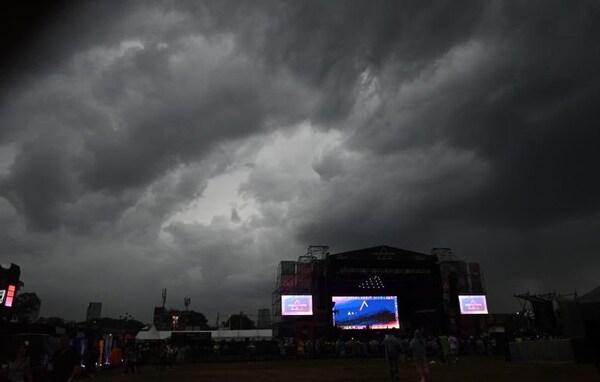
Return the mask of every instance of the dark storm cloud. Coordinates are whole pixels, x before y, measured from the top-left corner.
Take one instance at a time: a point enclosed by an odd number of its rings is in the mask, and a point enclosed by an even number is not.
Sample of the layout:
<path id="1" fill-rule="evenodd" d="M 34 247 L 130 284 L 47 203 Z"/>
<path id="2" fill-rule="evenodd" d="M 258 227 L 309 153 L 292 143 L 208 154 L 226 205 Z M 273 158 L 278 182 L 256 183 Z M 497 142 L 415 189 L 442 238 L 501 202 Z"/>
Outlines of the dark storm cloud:
<path id="1" fill-rule="evenodd" d="M 238 209 L 232 208 L 231 211 L 231 218 L 230 218 L 233 223 L 240 223 L 241 221 L 241 219 L 237 210 Z"/>
<path id="2" fill-rule="evenodd" d="M 165 229 L 173 238 L 180 251 L 182 257 L 186 259 L 184 272 L 181 277 L 191 290 L 195 291 L 207 311 L 215 312 L 219 309 L 229 309 L 233 306 L 238 306 L 248 312 L 256 313 L 251 310 L 258 306 L 266 306 L 275 281 L 276 262 L 272 254 L 291 247 L 285 244 L 285 239 L 276 235 L 255 235 L 262 230 L 251 230 L 246 226 L 234 229 L 228 227 L 226 223 L 227 217 L 223 216 L 215 219 L 211 225 L 173 223 Z M 219 295 L 219 299 L 215 299 L 215 295 Z"/>
<path id="3" fill-rule="evenodd" d="M 561 218 L 574 213 L 593 214 L 599 209 L 595 196 L 599 190 L 600 182 L 589 175 L 592 171 L 594 146 L 600 137 L 596 127 L 598 115 L 594 108 L 600 97 L 600 74 L 597 69 L 600 57 L 595 50 L 585 48 L 595 44 L 600 34 L 597 21 L 598 8 L 586 3 L 556 2 L 540 11 L 535 3 L 489 5 L 482 23 L 459 44 L 447 46 L 443 56 L 425 65 L 417 79 L 399 83 L 390 92 L 388 100 L 356 135 L 357 145 L 381 152 L 431 145 L 442 142 L 457 148 L 472 151 L 491 166 L 492 179 L 478 197 L 457 205 L 459 209 L 477 219 L 530 224 Z M 391 78 L 395 73 L 397 63 L 390 63 Z"/>
<path id="4" fill-rule="evenodd" d="M 565 251 L 583 281 L 600 274 L 590 238 L 598 227 L 600 181 L 594 176 L 600 94 L 599 3 L 563 1 L 517 3 L 469 1 L 450 2 L 398 1 L 131 2 L 84 2 L 52 9 L 19 49 L 4 75 L 0 111 L 0 222 L 15 222 L 3 235 L 3 256 L 20 256 L 34 287 L 46 290 L 45 298 L 57 304 L 60 289 L 86 283 L 91 268 L 111 275 L 139 301 L 138 314 L 156 301 L 145 286 L 158 283 L 182 295 L 189 291 L 212 312 L 238 305 L 267 305 L 277 260 L 294 259 L 307 244 L 328 244 L 336 251 L 386 244 L 427 252 L 432 246 L 451 246 L 463 258 L 482 262 L 500 306 L 509 306 L 498 291 L 528 285 L 562 287 L 577 281 L 562 274 Z M 228 203 L 224 213 L 205 223 L 177 223 L 177 214 L 202 198 L 212 178 L 245 165 L 248 177 L 239 181 L 239 195 L 256 208 L 254 213 Z M 41 270 L 31 269 L 43 257 L 55 273 L 46 283 Z M 91 286 L 74 292 L 72 305 L 96 292 Z M 126 301 L 118 301 L 114 311 L 129 309 Z M 313 138 L 296 139 L 298 129 Z"/>
<path id="5" fill-rule="evenodd" d="M 357 79 L 367 68 L 376 71 L 391 60 L 403 63 L 404 76 L 411 76 L 422 63 L 436 58 L 451 46 L 469 37 L 479 20 L 484 7 L 482 2 L 464 1 L 450 3 L 411 1 L 401 2 L 381 1 L 348 3 L 335 1 L 327 2 L 291 2 L 273 12 L 274 20 L 266 29 L 265 61 L 274 66 L 285 65 L 296 75 L 319 89 L 326 96 L 314 114 L 315 122 L 327 123 L 346 116 L 355 102 Z M 448 17 L 451 12 L 455 17 Z M 394 82 L 403 79 L 395 78 Z M 458 8 L 462 12 L 455 13 Z"/>
<path id="6" fill-rule="evenodd" d="M 275 73 L 267 73 L 256 59 L 238 51 L 236 39 L 229 33 L 219 33 L 206 37 L 192 30 L 186 35 L 175 35 L 172 40 L 157 42 L 153 36 L 131 34 L 132 40 L 125 40 L 114 46 L 96 46 L 71 57 L 64 73 L 52 76 L 6 102 L 6 127 L 9 136 L 34 134 L 46 124 L 58 124 L 69 133 L 78 145 L 68 145 L 58 139 L 39 138 L 28 142 L 16 159 L 12 174 L 4 180 L 5 194 L 11 192 L 10 199 L 28 218 L 32 227 L 44 230 L 57 229 L 61 224 L 57 204 L 66 202 L 73 203 L 90 192 L 107 194 L 107 198 L 125 201 L 118 193 L 134 190 L 141 191 L 177 167 L 201 160 L 212 150 L 215 143 L 241 138 L 261 130 L 292 123 L 305 115 L 306 111 L 314 101 L 314 96 L 286 76 Z M 18 178 L 19 173 L 26 174 L 37 169 L 49 180 L 47 193 L 27 192 L 33 184 L 24 182 L 41 182 L 43 178 L 30 179 Z M 53 151 L 63 159 L 64 166 L 53 165 L 42 155 L 35 155 L 37 151 Z M 179 19 L 187 16 L 166 12 L 166 24 L 173 23 L 179 26 Z M 130 205 L 108 201 L 108 210 Z M 62 180 L 69 178 L 70 189 L 56 189 L 68 186 Z M 152 15 L 154 11 L 142 10 L 143 15 Z M 30 107 L 36 110 L 33 114 L 25 112 Z"/>
<path id="7" fill-rule="evenodd" d="M 117 73 L 106 73 L 109 78 L 124 78 L 112 90 L 118 97 L 139 84 L 158 88 L 140 91 L 149 94 L 142 105 L 134 105 L 131 110 L 126 110 L 128 125 L 124 130 L 99 134 L 88 141 L 88 149 L 93 155 L 92 171 L 86 172 L 85 182 L 93 188 L 125 188 L 147 183 L 179 161 L 187 162 L 200 155 L 214 140 L 232 138 L 257 129 L 263 113 L 256 83 L 252 84 L 251 68 L 236 68 L 235 58 L 234 63 L 215 70 L 211 75 L 215 76 L 206 87 L 186 87 L 186 83 L 169 78 L 166 56 L 158 52 L 146 53 L 144 48 L 144 53 L 132 57 L 132 61 L 117 69 Z"/>
<path id="8" fill-rule="evenodd" d="M 599 36 L 597 2 L 574 3 L 568 2 L 509 4 L 490 2 L 479 6 L 466 8 L 463 23 L 445 24 L 440 17 L 446 10 L 434 6 L 406 13 L 381 59 L 370 61 L 356 51 L 343 57 L 347 60 L 366 59 L 367 64 L 354 71 L 336 65 L 335 50 L 322 48 L 320 62 L 333 62 L 323 67 L 340 70 L 334 76 L 350 75 L 355 91 L 347 91 L 331 104 L 343 104 L 345 95 L 354 103 L 360 90 L 357 85 L 360 69 L 368 70 L 366 79 L 379 100 L 376 109 L 352 128 L 352 121 L 345 120 L 340 127 L 353 131 L 349 146 L 353 152 L 366 153 L 359 161 L 367 170 L 351 165 L 343 166 L 344 150 L 326 153 L 314 167 L 327 185 L 294 206 L 299 242 L 326 243 L 345 249 L 387 243 L 427 251 L 433 246 L 448 245 L 471 250 L 470 254 L 494 267 L 506 261 L 512 265 L 501 268 L 506 277 L 524 255 L 532 260 L 518 267 L 520 278 L 534 280 L 544 272 L 561 273 L 564 250 L 540 243 L 557 243 L 545 229 L 567 218 L 580 222 L 565 228 L 565 242 L 586 241 L 587 231 L 578 225 L 594 224 L 585 218 L 598 216 L 598 178 L 592 175 L 595 167 L 594 152 L 598 136 L 596 107 L 600 88 L 600 57 L 595 49 Z M 594 260 L 593 249 L 575 250 L 571 266 L 580 267 Z M 472 231 L 484 226 L 488 234 L 459 240 L 446 232 L 455 232 L 458 226 Z M 255 191 L 258 198 L 278 194 L 275 188 L 269 186 L 269 193 L 261 192 L 259 184 L 269 184 L 261 177 Z M 325 84 L 327 75 L 313 68 L 305 71 Z M 568 285 L 578 280 L 563 276 L 554 277 L 557 284 Z M 535 268 L 534 263 L 546 257 L 555 259 L 544 264 L 544 271 Z M 485 242 L 486 235 L 493 242 L 503 241 L 512 243 L 491 248 Z M 319 47 L 320 39 L 305 39 L 307 47 Z M 345 35 L 328 32 L 326 40 L 344 39 Z M 492 278 L 508 288 L 506 279 L 494 274 Z M 455 165 L 444 169 L 439 162 L 455 161 Z M 403 161 L 404 154 L 425 161 Z M 436 147 L 446 148 L 448 155 L 440 155 Z M 290 188 L 289 182 L 284 182 L 278 190 Z M 353 104 L 358 115 L 365 109 Z M 299 64 L 304 70 L 310 63 Z M 311 53 L 303 58 L 320 56 Z"/>
<path id="9" fill-rule="evenodd" d="M 75 194 L 76 184 L 72 178 L 69 159 L 64 151 L 60 149 L 60 145 L 69 145 L 68 138 L 55 130 L 53 133 L 46 133 L 34 141 L 23 144 L 20 152 L 15 158 L 11 170 L 10 176 L 2 180 L 0 191 L 20 212 L 29 217 L 29 221 L 33 229 L 47 230 L 59 224 L 58 219 L 57 202 L 71 202 Z"/>

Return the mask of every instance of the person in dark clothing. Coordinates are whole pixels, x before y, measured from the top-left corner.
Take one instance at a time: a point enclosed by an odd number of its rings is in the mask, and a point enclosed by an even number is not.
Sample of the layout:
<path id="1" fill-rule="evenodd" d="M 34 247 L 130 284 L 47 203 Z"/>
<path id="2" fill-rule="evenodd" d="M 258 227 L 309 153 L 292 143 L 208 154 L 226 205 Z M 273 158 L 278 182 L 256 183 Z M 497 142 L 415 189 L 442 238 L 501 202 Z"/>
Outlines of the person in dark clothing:
<path id="1" fill-rule="evenodd" d="M 74 348 L 70 346 L 68 336 L 62 336 L 59 341 L 59 349 L 54 354 L 51 360 L 52 366 L 50 382 L 70 382 L 80 373 L 80 360 Z"/>
<path id="2" fill-rule="evenodd" d="M 133 346 L 135 345 L 131 345 L 126 351 L 125 353 L 126 359 L 126 364 L 124 374 L 128 374 L 130 370 L 133 374 L 137 371 L 139 373 L 141 372 L 139 364 L 138 354 L 137 349 Z"/>
<path id="3" fill-rule="evenodd" d="M 421 332 L 418 330 L 416 330 L 413 338 L 410 344 L 410 346 L 417 371 L 420 377 L 420 382 L 425 382 L 427 375 L 429 371 L 427 364 L 427 351 L 426 342 L 422 336 Z"/>
<path id="4" fill-rule="evenodd" d="M 168 355 L 168 351 L 167 347 L 165 343 L 161 343 L 159 347 L 157 349 L 157 360 L 158 358 L 157 366 L 157 370 L 162 371 L 166 370 L 167 364 Z"/>
<path id="5" fill-rule="evenodd" d="M 96 372 L 96 366 L 99 356 L 99 344 L 97 340 L 93 340 L 91 344 L 86 353 L 84 365 L 85 365 L 85 369 L 84 374 L 87 376 L 93 376 Z"/>
<path id="6" fill-rule="evenodd" d="M 410 343 L 406 336 L 402 336 L 400 339 L 401 346 L 400 361 L 402 366 L 408 366 L 408 361 L 410 357 Z"/>
<path id="7" fill-rule="evenodd" d="M 398 358 L 401 351 L 402 346 L 399 340 L 395 336 L 387 333 L 384 339 L 381 344 L 384 349 L 385 357 L 389 367 L 390 375 L 391 379 L 395 381 L 399 379 L 398 362 Z"/>
<path id="8" fill-rule="evenodd" d="M 7 371 L 0 374 L 0 380 L 5 376 L 9 382 L 32 382 L 33 378 L 31 372 L 31 367 L 29 358 L 27 355 L 27 345 L 24 343 L 19 343 L 11 358 L 5 363 L 3 369 Z"/>

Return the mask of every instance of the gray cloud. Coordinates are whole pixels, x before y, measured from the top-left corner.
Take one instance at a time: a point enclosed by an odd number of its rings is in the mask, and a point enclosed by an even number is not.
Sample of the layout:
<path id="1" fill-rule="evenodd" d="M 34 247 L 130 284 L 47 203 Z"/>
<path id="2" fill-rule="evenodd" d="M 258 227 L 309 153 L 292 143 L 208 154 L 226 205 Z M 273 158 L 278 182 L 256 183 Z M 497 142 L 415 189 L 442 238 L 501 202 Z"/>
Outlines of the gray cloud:
<path id="1" fill-rule="evenodd" d="M 512 287 L 590 288 L 600 272 L 594 252 L 598 224 L 600 183 L 594 173 L 600 59 L 594 48 L 599 35 L 598 2 L 515 3 L 464 1 L 448 4 L 418 1 L 310 2 L 181 2 L 87 2 L 56 8 L 15 54 L 13 66 L 4 73 L 0 112 L 0 220 L 11 227 L 1 233 L 1 257 L 22 263 L 29 287 L 43 290 L 44 308 L 56 315 L 62 298 L 71 316 L 91 298 L 111 301 L 115 313 L 126 309 L 146 318 L 160 288 L 167 287 L 177 296 L 191 293 L 205 312 L 259 308 L 268 304 L 278 260 L 295 258 L 308 244 L 328 244 L 336 251 L 385 244 L 427 252 L 433 246 L 451 246 L 459 256 L 482 263 L 498 310 L 511 308 Z M 203 216 L 204 222 L 178 221 L 179 215 L 205 199 L 211 180 L 244 168 L 237 179 L 239 201 L 226 201 L 223 216 Z M 136 306 L 101 287 L 108 277 L 127 290 Z M 577 277 L 564 275 L 566 252 Z M 52 272 L 40 272 L 40 258 Z"/>

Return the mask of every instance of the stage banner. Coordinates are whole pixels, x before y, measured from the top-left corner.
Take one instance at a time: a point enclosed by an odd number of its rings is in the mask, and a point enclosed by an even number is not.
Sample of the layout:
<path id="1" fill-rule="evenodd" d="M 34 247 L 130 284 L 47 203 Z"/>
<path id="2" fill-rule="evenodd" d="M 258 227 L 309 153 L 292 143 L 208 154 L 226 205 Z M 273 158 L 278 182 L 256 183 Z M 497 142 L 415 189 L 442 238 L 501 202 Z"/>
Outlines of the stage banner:
<path id="1" fill-rule="evenodd" d="M 282 293 L 284 293 L 293 292 L 296 288 L 296 276 L 294 275 L 283 275 L 281 276 L 282 288 Z"/>

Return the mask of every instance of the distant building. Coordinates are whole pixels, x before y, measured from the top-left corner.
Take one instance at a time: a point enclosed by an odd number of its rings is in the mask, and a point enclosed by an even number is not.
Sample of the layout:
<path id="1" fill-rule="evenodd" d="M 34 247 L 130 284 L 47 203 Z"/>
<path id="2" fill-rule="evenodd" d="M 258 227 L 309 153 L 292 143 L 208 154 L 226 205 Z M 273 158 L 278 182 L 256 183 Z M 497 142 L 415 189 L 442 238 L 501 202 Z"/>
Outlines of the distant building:
<path id="1" fill-rule="evenodd" d="M 174 330 L 173 325 L 173 314 L 168 311 L 163 307 L 155 307 L 153 317 L 153 324 L 158 331 L 165 330 Z"/>
<path id="2" fill-rule="evenodd" d="M 90 302 L 88 305 L 86 317 L 86 321 L 89 321 L 102 318 L 101 317 L 102 311 L 102 303 L 100 302 Z"/>
<path id="3" fill-rule="evenodd" d="M 266 329 L 271 327 L 271 324 L 270 311 L 268 308 L 258 309 L 258 317 L 257 324 L 256 324 L 258 329 Z"/>

